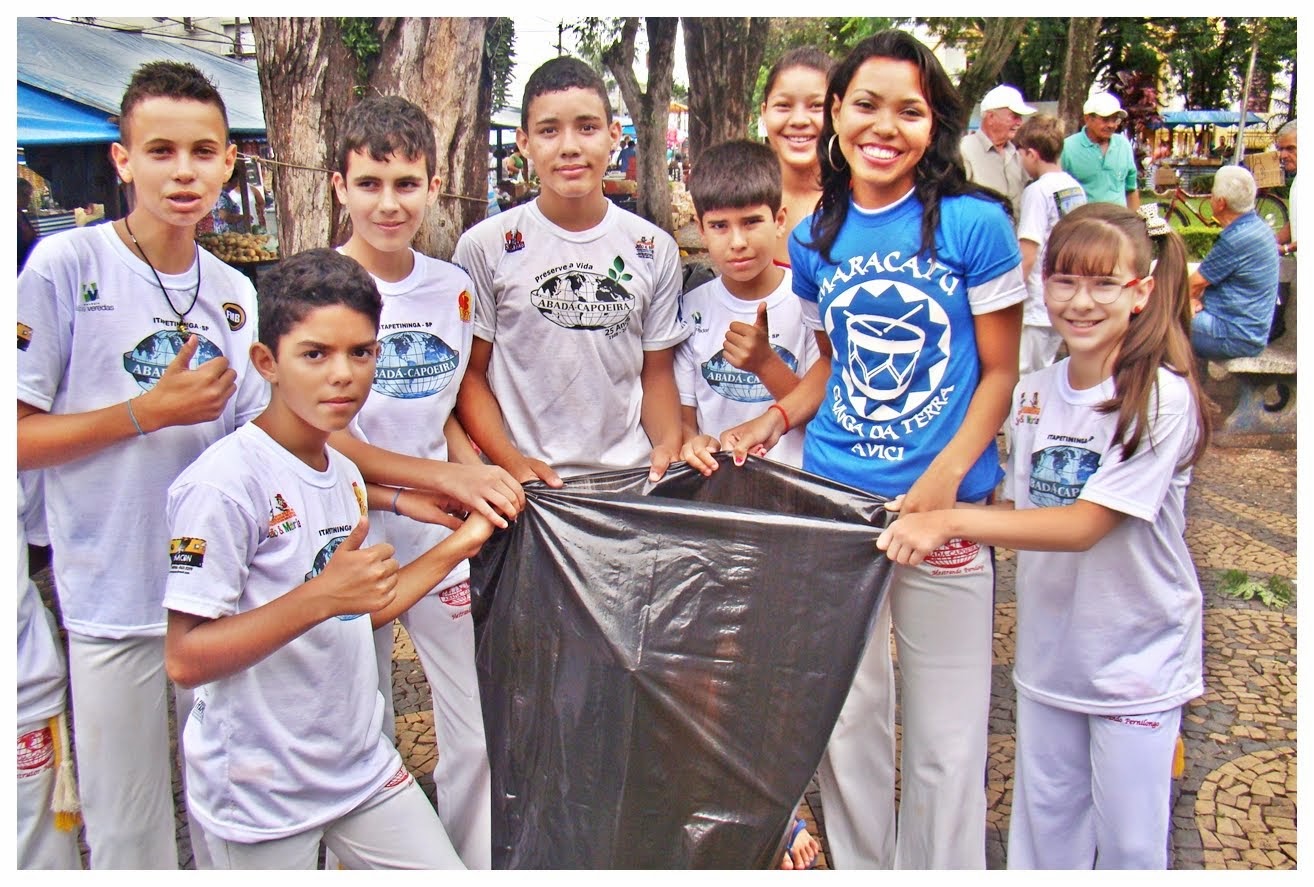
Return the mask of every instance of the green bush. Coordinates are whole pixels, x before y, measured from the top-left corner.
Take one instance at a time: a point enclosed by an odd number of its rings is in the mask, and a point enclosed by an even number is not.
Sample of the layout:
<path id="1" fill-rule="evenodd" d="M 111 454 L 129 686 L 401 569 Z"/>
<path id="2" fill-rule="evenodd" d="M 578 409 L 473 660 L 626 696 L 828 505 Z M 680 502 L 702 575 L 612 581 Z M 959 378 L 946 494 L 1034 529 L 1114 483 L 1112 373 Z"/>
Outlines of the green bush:
<path id="1" fill-rule="evenodd" d="M 1192 225 L 1177 229 L 1183 238 L 1188 254 L 1188 258 L 1193 261 L 1202 260 L 1212 249 L 1223 229 L 1199 225 Z"/>

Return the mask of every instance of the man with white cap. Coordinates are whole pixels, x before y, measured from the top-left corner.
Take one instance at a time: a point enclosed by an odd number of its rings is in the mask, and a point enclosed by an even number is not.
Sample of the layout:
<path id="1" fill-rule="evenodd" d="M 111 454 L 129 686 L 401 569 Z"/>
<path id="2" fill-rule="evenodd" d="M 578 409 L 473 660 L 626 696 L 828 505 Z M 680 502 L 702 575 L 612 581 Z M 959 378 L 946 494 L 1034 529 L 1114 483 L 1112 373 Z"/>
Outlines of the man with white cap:
<path id="1" fill-rule="evenodd" d="M 1015 226 L 1020 210 L 1021 195 L 1028 181 L 1028 177 L 1022 167 L 1018 153 L 1012 139 L 1025 117 L 1035 113 L 1036 109 L 1025 104 L 1021 93 L 1014 86 L 998 85 L 982 98 L 980 128 L 964 137 L 961 143 L 961 152 L 969 179 L 1004 195 L 1012 202 Z"/>
<path id="2" fill-rule="evenodd" d="M 1085 125 L 1082 129 L 1066 138 L 1061 160 L 1062 168 L 1080 182 L 1090 202 L 1106 202 L 1118 204 L 1136 210 L 1140 205 L 1135 158 L 1129 140 L 1117 131 L 1127 116 L 1116 97 L 1106 91 L 1089 97 L 1083 108 Z"/>

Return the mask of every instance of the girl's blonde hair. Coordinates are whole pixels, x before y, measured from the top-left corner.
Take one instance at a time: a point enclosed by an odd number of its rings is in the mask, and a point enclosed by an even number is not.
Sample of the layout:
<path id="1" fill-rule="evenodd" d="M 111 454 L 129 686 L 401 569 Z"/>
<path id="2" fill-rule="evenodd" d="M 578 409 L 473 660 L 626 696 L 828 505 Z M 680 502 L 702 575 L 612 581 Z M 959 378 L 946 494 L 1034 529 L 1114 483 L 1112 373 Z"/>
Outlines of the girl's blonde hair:
<path id="1" fill-rule="evenodd" d="M 1154 288 L 1142 313 L 1134 314 L 1113 365 L 1115 396 L 1096 407 L 1101 413 L 1117 413 L 1114 440 L 1120 445 L 1123 460 L 1137 449 L 1149 424 L 1151 397 L 1158 398 L 1157 376 L 1160 366 L 1185 379 L 1195 403 L 1197 432 L 1193 449 L 1181 467 L 1195 464 L 1207 449 L 1211 433 L 1213 403 L 1203 394 L 1190 341 L 1191 314 L 1187 273 L 1187 253 L 1181 236 L 1169 229 L 1151 239 L 1143 216 L 1117 204 L 1093 203 L 1076 208 L 1057 223 L 1048 238 L 1042 275 L 1067 274 L 1086 276 L 1112 276 L 1121 259 L 1128 258 L 1131 272 L 1141 279 L 1150 277 L 1153 264 Z"/>

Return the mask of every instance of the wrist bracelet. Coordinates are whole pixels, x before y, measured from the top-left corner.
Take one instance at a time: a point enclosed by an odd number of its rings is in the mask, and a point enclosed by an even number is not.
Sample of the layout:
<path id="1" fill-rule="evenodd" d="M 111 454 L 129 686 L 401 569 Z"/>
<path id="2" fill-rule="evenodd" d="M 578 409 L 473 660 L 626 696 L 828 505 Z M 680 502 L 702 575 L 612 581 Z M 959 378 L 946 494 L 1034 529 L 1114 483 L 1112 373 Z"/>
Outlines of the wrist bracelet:
<path id="1" fill-rule="evenodd" d="M 146 436 L 146 433 L 140 424 L 134 413 L 133 407 L 131 402 L 133 398 L 129 398 L 126 402 L 129 415 L 132 422 L 139 436 Z"/>
<path id="2" fill-rule="evenodd" d="M 777 410 L 781 416 L 785 427 L 784 434 L 788 434 L 791 430 L 791 426 L 787 415 L 783 408 L 777 403 L 772 403 L 768 409 L 768 411 L 773 410 Z"/>
<path id="3" fill-rule="evenodd" d="M 400 515 L 397 505 L 398 505 L 398 500 L 403 489 L 403 488 L 398 487 L 395 493 L 392 502 L 392 509 L 394 513 Z"/>

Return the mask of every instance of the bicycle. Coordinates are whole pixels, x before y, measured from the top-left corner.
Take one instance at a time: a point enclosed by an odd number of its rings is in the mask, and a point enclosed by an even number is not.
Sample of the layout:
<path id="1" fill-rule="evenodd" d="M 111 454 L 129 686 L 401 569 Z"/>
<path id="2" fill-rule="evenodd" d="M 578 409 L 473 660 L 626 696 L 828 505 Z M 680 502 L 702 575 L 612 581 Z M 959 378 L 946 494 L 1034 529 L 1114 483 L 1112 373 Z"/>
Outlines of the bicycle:
<path id="1" fill-rule="evenodd" d="M 1179 183 L 1168 190 L 1154 192 L 1159 199 L 1160 215 L 1179 231 L 1191 226 L 1222 227 L 1213 215 L 1208 195 L 1194 195 L 1185 191 Z M 1256 196 L 1255 211 L 1270 227 L 1275 235 L 1289 222 L 1289 211 L 1286 203 L 1280 196 L 1262 191 Z"/>

